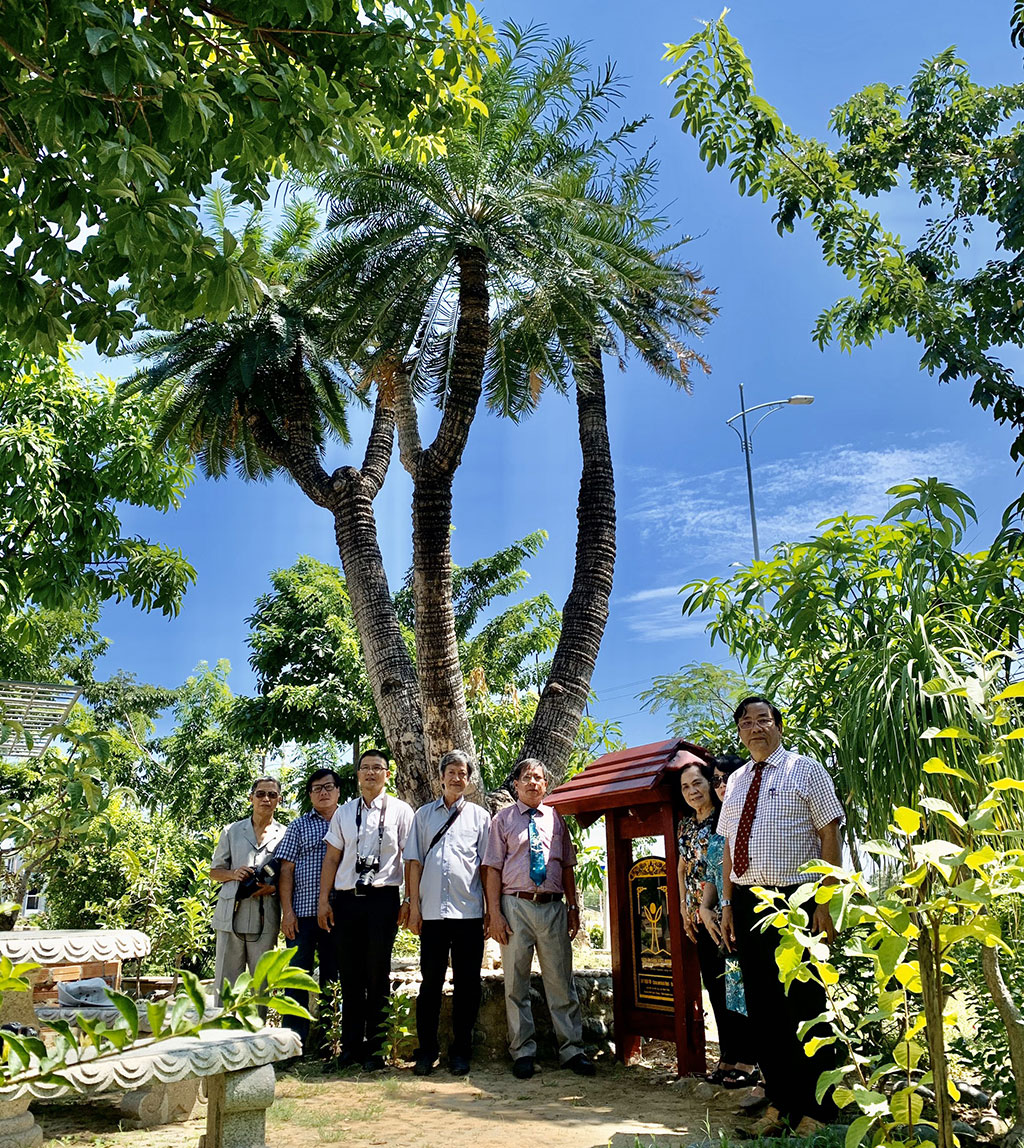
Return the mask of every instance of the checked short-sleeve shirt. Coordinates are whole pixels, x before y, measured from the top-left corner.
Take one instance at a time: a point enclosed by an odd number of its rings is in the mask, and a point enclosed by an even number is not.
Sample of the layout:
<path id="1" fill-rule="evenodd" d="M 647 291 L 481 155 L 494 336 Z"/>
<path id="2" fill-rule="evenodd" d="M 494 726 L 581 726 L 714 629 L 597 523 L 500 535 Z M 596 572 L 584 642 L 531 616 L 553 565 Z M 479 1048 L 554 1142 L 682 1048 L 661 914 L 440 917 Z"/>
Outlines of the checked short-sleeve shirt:
<path id="1" fill-rule="evenodd" d="M 742 876 L 731 873 L 733 884 L 773 886 L 796 885 L 809 878 L 799 871 L 804 864 L 820 858 L 821 850 L 818 832 L 833 821 L 845 822 L 845 817 L 831 778 L 820 762 L 779 746 L 765 761 L 758 800 L 749 840 L 749 866 Z M 716 832 L 729 839 L 730 855 L 735 856 L 736 836 L 746 797 L 754 776 L 754 763 L 749 763 L 730 776 Z"/>
<path id="2" fill-rule="evenodd" d="M 296 917 L 316 917 L 321 868 L 326 851 L 325 837 L 331 821 L 322 817 L 314 809 L 297 818 L 289 825 L 282 840 L 275 853 L 276 858 L 293 862 L 295 867 L 292 903 Z"/>

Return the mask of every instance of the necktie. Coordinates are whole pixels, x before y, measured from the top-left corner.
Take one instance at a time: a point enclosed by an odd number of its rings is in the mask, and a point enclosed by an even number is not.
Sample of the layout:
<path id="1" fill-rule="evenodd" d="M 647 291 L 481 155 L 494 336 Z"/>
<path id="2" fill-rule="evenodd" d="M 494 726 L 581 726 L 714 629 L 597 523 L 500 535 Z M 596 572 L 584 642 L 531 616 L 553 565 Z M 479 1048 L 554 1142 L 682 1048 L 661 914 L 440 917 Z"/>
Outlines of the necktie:
<path id="1" fill-rule="evenodd" d="M 536 821 L 537 809 L 530 809 L 529 815 L 530 878 L 538 888 L 545 880 L 547 870 L 540 833 Z"/>
<path id="2" fill-rule="evenodd" d="M 759 795 L 765 762 L 756 762 L 754 766 L 754 774 L 745 798 L 736 834 L 734 854 L 732 858 L 732 867 L 736 876 L 742 876 L 749 867 L 749 844 L 752 827 L 756 813 Z"/>

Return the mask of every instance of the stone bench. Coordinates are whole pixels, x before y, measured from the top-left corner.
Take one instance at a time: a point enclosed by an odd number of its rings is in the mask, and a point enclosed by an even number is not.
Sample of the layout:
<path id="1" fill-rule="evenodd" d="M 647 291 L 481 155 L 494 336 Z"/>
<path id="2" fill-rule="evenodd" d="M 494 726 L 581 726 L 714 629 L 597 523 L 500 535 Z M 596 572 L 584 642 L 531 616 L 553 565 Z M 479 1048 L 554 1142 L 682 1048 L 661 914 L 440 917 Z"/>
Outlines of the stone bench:
<path id="1" fill-rule="evenodd" d="M 69 1085 L 34 1082 L 0 1089 L 0 1147 L 5 1148 L 33 1148 L 42 1142 L 42 1132 L 28 1107 L 34 1099 L 53 1099 L 77 1095 L 94 1096 L 111 1092 L 123 1092 L 121 1109 L 126 1125 L 138 1128 L 190 1119 L 199 1102 L 200 1079 L 207 1079 L 207 1129 L 199 1148 L 265 1148 L 265 1111 L 273 1103 L 275 1088 L 274 1063 L 302 1054 L 299 1035 L 287 1029 L 264 1029 L 255 1033 L 238 1030 L 207 1030 L 194 1037 L 175 1038 L 130 1049 L 111 1057 L 87 1058 L 68 1066 L 62 1073 Z"/>

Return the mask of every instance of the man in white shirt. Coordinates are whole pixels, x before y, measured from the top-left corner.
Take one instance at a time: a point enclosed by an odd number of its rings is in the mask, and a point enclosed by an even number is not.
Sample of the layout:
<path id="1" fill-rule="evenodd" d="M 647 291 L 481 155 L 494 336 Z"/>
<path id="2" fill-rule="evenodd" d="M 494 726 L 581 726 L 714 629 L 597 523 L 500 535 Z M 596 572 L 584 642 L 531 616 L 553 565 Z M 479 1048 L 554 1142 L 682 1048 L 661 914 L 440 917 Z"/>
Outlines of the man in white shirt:
<path id="1" fill-rule="evenodd" d="M 383 750 L 365 750 L 357 764 L 358 797 L 337 808 L 325 837 L 327 847 L 321 871 L 317 916 L 320 927 L 331 932 L 337 951 L 342 991 L 342 1068 L 360 1064 L 369 1072 L 383 1067 L 380 1027 L 387 1017 L 392 953 L 397 930 L 408 918 L 408 904 L 401 904 L 402 856 L 413 818 L 411 806 L 385 792 L 390 763 Z"/>
<path id="2" fill-rule="evenodd" d="M 420 808 L 416 813 L 405 851 L 407 891 L 410 903 L 409 929 L 421 936 L 420 960 L 422 979 L 416 1010 L 418 1045 L 413 1073 L 422 1076 L 432 1072 L 439 1053 L 438 1028 L 444 980 L 450 957 L 453 977 L 452 1040 L 448 1050 L 449 1070 L 458 1077 L 469 1073 L 474 1027 L 480 1003 L 480 975 L 484 946 L 484 899 L 481 871 L 490 825 L 489 812 L 465 798 L 474 770 L 467 753 L 454 749 L 441 757 L 439 765 L 443 794 Z"/>
<path id="3" fill-rule="evenodd" d="M 800 870 L 807 863 L 819 859 L 837 866 L 841 863 L 841 829 L 845 818 L 830 776 L 819 762 L 782 747 L 782 714 L 770 700 L 758 695 L 741 700 L 734 715 L 739 737 L 752 756 L 750 762 L 730 776 L 716 831 L 726 838 L 723 863 L 722 932 L 725 945 L 737 953 L 743 976 L 747 1009 L 769 1106 L 765 1115 L 748 1133 L 767 1137 L 778 1135 L 786 1123 L 801 1138 L 810 1138 L 836 1114 L 830 1091 L 817 1101 L 815 1090 L 820 1073 L 835 1067 L 836 1047 L 827 1044 L 809 1058 L 798 1034 L 802 1024 L 824 1012 L 828 1001 L 817 983 L 794 981 L 787 994 L 779 978 L 776 949 L 782 934 L 773 926 L 762 928 L 754 886 L 768 888 L 788 896 L 810 877 Z M 808 927 L 831 942 L 836 934 L 827 905 L 810 903 Z"/>

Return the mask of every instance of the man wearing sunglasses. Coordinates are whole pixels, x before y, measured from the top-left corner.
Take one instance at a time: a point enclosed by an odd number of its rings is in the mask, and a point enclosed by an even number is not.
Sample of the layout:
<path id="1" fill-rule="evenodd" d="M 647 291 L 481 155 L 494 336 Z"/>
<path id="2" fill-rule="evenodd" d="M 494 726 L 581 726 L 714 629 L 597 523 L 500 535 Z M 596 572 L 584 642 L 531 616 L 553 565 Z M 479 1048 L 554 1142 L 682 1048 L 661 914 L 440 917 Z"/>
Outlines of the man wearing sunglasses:
<path id="1" fill-rule="evenodd" d="M 317 915 L 321 868 L 326 851 L 325 835 L 339 803 L 341 778 L 333 769 L 321 768 L 314 771 L 307 780 L 306 791 L 311 808 L 290 824 L 275 854 L 281 864 L 279 887 L 282 913 L 281 930 L 289 946 L 298 949 L 292 963 L 310 973 L 319 959 L 320 1011 L 329 1008 L 331 987 L 340 980 L 335 948 L 328 932 L 320 928 Z M 305 1018 L 285 1016 L 282 1023 L 300 1034 L 304 1055 L 310 1051 L 307 1046 L 311 1022 Z M 292 990 L 289 995 L 308 1008 L 308 992 Z"/>

